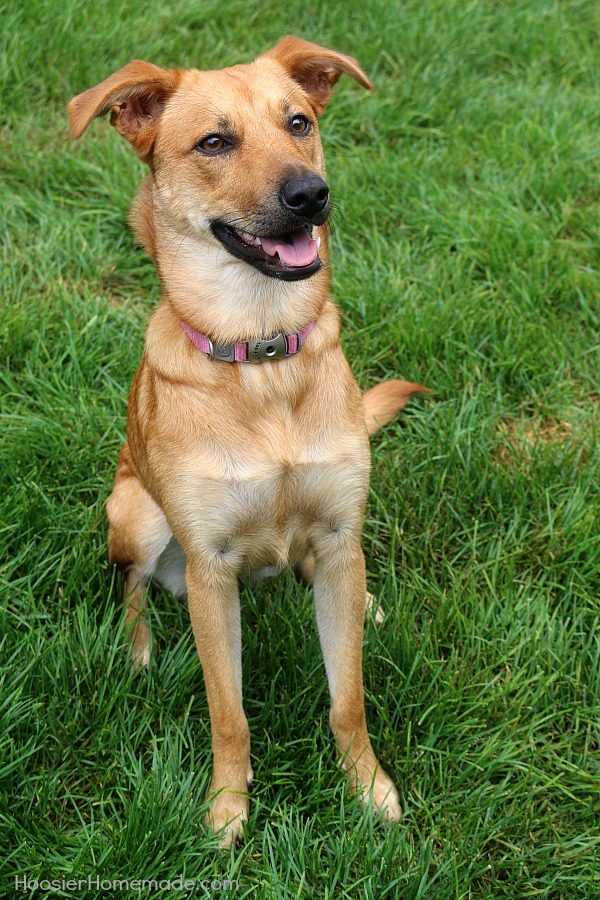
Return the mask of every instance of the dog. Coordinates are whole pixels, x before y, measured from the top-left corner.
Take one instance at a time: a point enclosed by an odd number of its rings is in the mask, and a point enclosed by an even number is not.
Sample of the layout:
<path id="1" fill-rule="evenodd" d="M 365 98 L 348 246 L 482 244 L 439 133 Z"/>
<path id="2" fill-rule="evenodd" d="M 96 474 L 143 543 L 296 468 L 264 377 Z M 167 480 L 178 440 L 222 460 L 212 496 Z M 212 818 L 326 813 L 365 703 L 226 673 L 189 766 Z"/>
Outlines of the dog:
<path id="1" fill-rule="evenodd" d="M 224 847 L 240 840 L 248 813 L 248 789 L 252 779 L 249 727 L 242 707 L 241 634 L 238 577 L 291 563 L 302 577 L 313 579 L 317 622 L 331 697 L 330 724 L 354 791 L 393 822 L 401 816 L 398 791 L 376 759 L 367 730 L 362 682 L 362 640 L 367 593 L 361 533 L 371 467 L 368 436 L 388 422 L 422 386 L 400 381 L 383 382 L 362 396 L 339 345 L 339 314 L 329 295 L 328 219 L 331 202 L 317 122 L 343 72 L 369 90 L 371 83 L 354 58 L 289 35 L 252 63 L 211 71 L 165 69 L 136 60 L 69 102 L 72 138 L 79 138 L 93 119 L 111 112 L 110 122 L 151 170 L 132 207 L 132 226 L 157 267 L 164 294 L 148 325 L 144 353 L 129 396 L 127 436 L 108 503 L 110 561 L 124 571 L 126 615 L 132 627 L 132 657 L 138 666 L 150 663 L 150 635 L 145 613 L 147 588 L 152 579 L 186 599 L 205 680 L 211 722 L 213 763 L 208 821 Z"/>

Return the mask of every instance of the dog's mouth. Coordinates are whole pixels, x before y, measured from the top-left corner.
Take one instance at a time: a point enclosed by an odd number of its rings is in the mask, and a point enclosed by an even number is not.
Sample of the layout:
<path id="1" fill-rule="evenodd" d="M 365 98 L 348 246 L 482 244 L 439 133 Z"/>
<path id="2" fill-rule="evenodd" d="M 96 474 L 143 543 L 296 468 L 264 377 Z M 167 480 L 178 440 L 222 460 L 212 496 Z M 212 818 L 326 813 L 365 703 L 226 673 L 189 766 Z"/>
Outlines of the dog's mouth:
<path id="1" fill-rule="evenodd" d="M 298 280 L 309 277 L 320 269 L 321 261 L 318 254 L 321 238 L 313 239 L 312 226 L 306 225 L 281 235 L 271 236 L 259 236 L 235 229 L 227 224 L 217 222 L 212 224 L 211 228 L 214 235 L 232 255 L 249 263 L 266 275 L 286 280 Z"/>

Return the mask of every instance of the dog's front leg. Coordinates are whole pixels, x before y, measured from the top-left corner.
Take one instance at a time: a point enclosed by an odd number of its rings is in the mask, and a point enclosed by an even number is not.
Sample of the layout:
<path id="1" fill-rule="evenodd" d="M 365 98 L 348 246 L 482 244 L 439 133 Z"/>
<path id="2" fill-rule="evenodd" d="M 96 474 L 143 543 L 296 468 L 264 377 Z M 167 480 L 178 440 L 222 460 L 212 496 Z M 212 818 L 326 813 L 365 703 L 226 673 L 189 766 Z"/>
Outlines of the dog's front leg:
<path id="1" fill-rule="evenodd" d="M 379 764 L 372 748 L 366 725 L 362 671 L 362 645 L 366 590 L 366 582 L 364 558 L 358 539 L 347 541 L 337 530 L 328 535 L 323 547 L 316 555 L 314 586 L 317 623 L 328 679 L 332 702 L 330 720 L 344 767 L 347 771 L 352 785 L 365 802 L 371 794 L 375 807 L 395 822 L 401 815 L 399 796 L 393 782 Z"/>
<path id="2" fill-rule="evenodd" d="M 216 832 L 223 830 L 221 845 L 225 847 L 239 840 L 248 814 L 248 788 L 252 778 L 249 729 L 242 705 L 241 638 L 240 608 L 237 579 L 233 573 L 188 559 L 186 574 L 190 615 L 196 643 L 204 674 L 212 731 L 213 771 L 209 794 L 211 806 L 207 819 L 210 827 Z"/>

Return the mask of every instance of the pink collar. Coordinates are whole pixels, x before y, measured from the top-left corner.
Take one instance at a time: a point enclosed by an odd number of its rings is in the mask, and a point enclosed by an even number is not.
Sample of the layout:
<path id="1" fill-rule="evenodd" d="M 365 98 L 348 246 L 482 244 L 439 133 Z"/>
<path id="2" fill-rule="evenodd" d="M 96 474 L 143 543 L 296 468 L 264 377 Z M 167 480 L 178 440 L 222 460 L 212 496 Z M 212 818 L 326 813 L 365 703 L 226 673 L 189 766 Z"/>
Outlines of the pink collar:
<path id="1" fill-rule="evenodd" d="M 181 326 L 192 342 L 197 348 L 206 353 L 209 359 L 214 360 L 233 362 L 247 362 L 256 363 L 284 358 L 298 353 L 314 326 L 311 322 L 301 331 L 288 334 L 279 333 L 267 339 L 245 341 L 228 344 L 215 344 L 206 336 L 195 330 L 184 321 L 180 320 Z"/>

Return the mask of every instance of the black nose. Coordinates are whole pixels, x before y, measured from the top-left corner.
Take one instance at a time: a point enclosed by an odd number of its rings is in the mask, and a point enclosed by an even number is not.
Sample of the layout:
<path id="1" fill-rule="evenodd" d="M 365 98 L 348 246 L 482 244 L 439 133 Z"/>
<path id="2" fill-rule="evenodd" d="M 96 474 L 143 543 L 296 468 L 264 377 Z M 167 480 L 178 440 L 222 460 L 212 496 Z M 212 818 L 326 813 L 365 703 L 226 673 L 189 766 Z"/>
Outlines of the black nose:
<path id="1" fill-rule="evenodd" d="M 321 224 L 324 220 L 322 213 L 326 214 L 329 200 L 329 189 L 325 181 L 319 175 L 310 173 L 292 177 L 283 183 L 280 189 L 281 201 L 286 208 L 298 216 L 315 224 Z M 315 222 L 315 219 L 321 217 L 322 222 Z"/>

